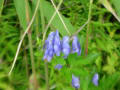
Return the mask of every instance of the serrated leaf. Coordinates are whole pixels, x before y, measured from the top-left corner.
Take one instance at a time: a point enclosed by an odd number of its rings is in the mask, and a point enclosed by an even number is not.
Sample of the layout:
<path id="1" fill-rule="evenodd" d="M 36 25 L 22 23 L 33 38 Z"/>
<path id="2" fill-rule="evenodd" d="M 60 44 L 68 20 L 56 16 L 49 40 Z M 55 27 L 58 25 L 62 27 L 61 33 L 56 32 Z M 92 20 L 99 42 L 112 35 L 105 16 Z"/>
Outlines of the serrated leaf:
<path id="1" fill-rule="evenodd" d="M 78 55 L 74 56 L 76 55 L 74 54 L 69 55 L 68 59 L 70 63 L 72 66 L 85 65 L 92 64 L 96 59 L 99 55 L 98 53 L 94 53 L 90 54 L 86 57 L 82 56 L 76 56 Z"/>

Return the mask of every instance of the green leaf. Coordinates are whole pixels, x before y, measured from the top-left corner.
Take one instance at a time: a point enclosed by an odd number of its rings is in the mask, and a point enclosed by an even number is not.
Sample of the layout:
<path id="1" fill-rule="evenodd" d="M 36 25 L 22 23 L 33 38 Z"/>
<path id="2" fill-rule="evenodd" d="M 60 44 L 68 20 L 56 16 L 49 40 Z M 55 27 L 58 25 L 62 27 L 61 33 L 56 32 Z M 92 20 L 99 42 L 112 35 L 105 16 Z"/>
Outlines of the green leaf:
<path id="1" fill-rule="evenodd" d="M 77 56 L 77 53 L 76 55 L 74 54 L 69 55 L 68 59 L 71 65 L 74 66 L 85 65 L 92 64 L 96 59 L 99 55 L 99 53 L 93 53 L 89 54 L 87 57 L 81 56 Z"/>
<path id="2" fill-rule="evenodd" d="M 45 17 L 46 17 L 47 21 L 49 21 L 54 13 L 55 11 L 55 10 L 52 5 L 53 4 L 51 4 L 48 2 L 44 0 L 41 0 L 42 6 L 43 6 L 42 9 L 44 10 L 42 10 Z M 68 35 L 68 34 L 63 25 L 58 15 L 56 13 L 56 15 L 53 20 L 51 24 L 55 29 L 58 29 L 61 35 Z M 70 33 L 73 34 L 75 31 L 75 29 L 70 22 L 69 19 L 66 18 L 62 15 L 61 15 Z M 34 0 L 33 3 L 36 4 L 36 0 Z"/>
<path id="3" fill-rule="evenodd" d="M 105 76 L 100 80 L 100 84 L 99 87 L 103 88 L 100 90 L 113 90 L 114 87 L 120 79 L 120 73 L 117 72 L 115 73 L 110 76 Z"/>
<path id="4" fill-rule="evenodd" d="M 0 16 L 1 18 L 1 13 L 3 8 L 4 0 L 0 0 Z"/>
<path id="5" fill-rule="evenodd" d="M 113 14 L 113 15 L 120 23 L 120 19 L 113 8 L 108 0 L 100 0 L 104 7 Z M 118 4 L 118 6 L 119 6 L 119 5 Z"/>
<path id="6" fill-rule="evenodd" d="M 77 76 L 87 76 L 89 74 L 87 70 L 85 68 L 81 67 L 73 67 L 75 68 L 71 67 L 71 69 L 70 69 L 73 74 Z"/>
<path id="7" fill-rule="evenodd" d="M 115 10 L 118 16 L 120 17 L 120 0 L 112 0 L 112 3 L 115 8 Z"/>
<path id="8" fill-rule="evenodd" d="M 43 0 L 43 3 L 42 3 L 44 7 L 43 8 L 43 12 L 48 21 L 50 20 L 52 16 L 55 11 L 55 10 L 51 5 L 50 3 L 45 1 L 46 0 Z M 59 32 L 63 35 L 68 35 L 68 34 L 63 25 L 58 15 L 58 13 L 54 18 L 52 22 L 52 24 L 55 28 L 59 30 Z M 68 29 L 71 33 L 74 33 L 75 31 L 74 27 L 72 25 L 68 19 L 63 16 L 62 17 Z"/>
<path id="9" fill-rule="evenodd" d="M 58 64 L 65 65 L 66 63 L 63 57 L 61 55 L 60 57 L 56 57 L 54 60 L 55 65 Z"/>
<path id="10" fill-rule="evenodd" d="M 105 46 L 105 39 L 104 41 L 97 38 L 96 37 L 96 42 L 100 49 L 101 48 L 103 50 L 107 51 L 107 48 Z"/>
<path id="11" fill-rule="evenodd" d="M 25 1 L 26 0 L 14 0 L 14 2 L 16 9 L 20 22 L 21 25 L 23 29 L 26 29 L 27 25 L 26 12 L 25 4 L 26 6 Z"/>

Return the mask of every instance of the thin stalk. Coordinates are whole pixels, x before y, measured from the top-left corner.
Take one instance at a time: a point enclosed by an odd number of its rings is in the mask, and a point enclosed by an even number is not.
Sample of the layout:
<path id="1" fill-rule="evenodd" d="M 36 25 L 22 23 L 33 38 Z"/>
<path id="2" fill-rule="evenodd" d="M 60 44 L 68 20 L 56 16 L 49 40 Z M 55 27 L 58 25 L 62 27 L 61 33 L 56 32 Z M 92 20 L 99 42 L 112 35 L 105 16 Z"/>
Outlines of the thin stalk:
<path id="1" fill-rule="evenodd" d="M 56 11 L 55 11 L 52 16 L 45 28 L 44 30 L 43 39 L 43 43 L 45 41 L 45 37 L 48 29 L 53 20 L 57 13 Z M 60 7 L 63 1 L 64 0 L 61 0 L 58 5 L 57 8 L 58 11 Z"/>
<path id="2" fill-rule="evenodd" d="M 29 80 L 29 75 L 28 62 L 27 53 L 25 49 L 24 53 L 24 57 L 25 65 L 26 72 L 27 80 Z M 24 43 L 24 49 L 25 47 L 25 41 Z"/>
<path id="3" fill-rule="evenodd" d="M 65 29 L 70 36 L 71 36 L 71 34 L 64 21 L 62 17 L 57 9 L 56 5 L 54 4 L 53 0 L 51 0 L 51 2 L 58 15 Z"/>
<path id="4" fill-rule="evenodd" d="M 46 90 L 49 90 L 49 81 L 48 70 L 48 66 L 47 61 L 46 59 L 44 63 L 45 69 L 45 74 L 46 86 Z M 42 1 L 40 0 L 40 8 L 41 18 L 42 28 L 42 32 L 43 30 L 45 34 L 44 28 L 45 30 L 45 21 L 42 7 Z M 44 38 L 43 41 L 42 43 L 44 43 Z"/>
<path id="5" fill-rule="evenodd" d="M 36 24 L 35 26 L 36 28 L 36 33 L 35 31 L 37 38 L 39 34 L 39 26 L 38 28 L 39 22 L 38 18 L 38 14 L 37 12 L 35 20 Z"/>
<path id="6" fill-rule="evenodd" d="M 30 56 L 31 60 L 32 70 L 34 78 L 34 90 L 37 90 L 38 88 L 38 84 L 36 76 L 35 66 L 33 53 L 32 42 L 31 34 L 28 34 L 29 43 L 30 51 Z"/>
<path id="7" fill-rule="evenodd" d="M 88 53 L 88 42 L 89 34 L 90 26 L 91 16 L 92 6 L 93 0 L 90 0 L 89 12 L 88 17 L 88 21 L 87 28 L 86 37 L 85 50 L 85 55 L 89 54 Z"/>
<path id="8" fill-rule="evenodd" d="M 85 27 L 88 23 L 88 19 L 77 31 L 73 34 L 72 35 L 70 38 L 70 40 L 72 40 L 74 35 L 75 36 Z"/>
<path id="9" fill-rule="evenodd" d="M 23 63 L 25 67 L 26 71 L 26 77 L 29 82 L 29 75 L 28 64 L 28 60 L 26 50 L 24 51 L 24 55 L 23 59 L 24 57 Z M 23 50 L 26 46 L 25 45 L 25 42 L 23 42 Z M 21 35 L 24 33 L 21 31 L 20 34 Z"/>
<path id="10" fill-rule="evenodd" d="M 38 88 L 38 84 L 36 76 L 35 66 L 33 52 L 33 48 L 32 43 L 31 32 L 32 32 L 29 28 L 28 36 L 29 44 L 30 52 L 30 56 L 32 68 L 32 70 L 34 78 L 34 89 L 37 90 Z M 26 11 L 26 15 L 27 23 L 29 23 L 30 19 L 29 11 L 28 7 L 28 3 L 27 2 L 29 1 L 25 0 L 26 6 L 25 5 Z"/>
<path id="11" fill-rule="evenodd" d="M 16 63 L 19 52 L 23 41 L 31 26 L 35 18 L 39 5 L 39 0 L 37 2 L 37 3 L 34 13 L 31 20 L 29 24 L 25 30 L 24 34 L 22 36 L 20 41 L 19 42 L 15 56 L 10 70 L 8 74 L 10 76 L 13 70 Z"/>
<path id="12" fill-rule="evenodd" d="M 49 82 L 48 69 L 48 64 L 46 59 L 44 63 L 45 63 L 45 74 L 46 86 L 46 90 L 49 90 Z"/>

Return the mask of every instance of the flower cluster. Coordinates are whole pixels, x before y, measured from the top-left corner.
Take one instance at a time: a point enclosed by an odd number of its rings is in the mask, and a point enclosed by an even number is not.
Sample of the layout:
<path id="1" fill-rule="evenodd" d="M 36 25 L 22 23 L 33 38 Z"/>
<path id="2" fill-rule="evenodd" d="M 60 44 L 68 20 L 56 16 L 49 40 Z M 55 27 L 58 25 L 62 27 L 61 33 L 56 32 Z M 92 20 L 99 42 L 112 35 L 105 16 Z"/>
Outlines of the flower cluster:
<path id="1" fill-rule="evenodd" d="M 57 32 L 51 32 L 48 36 L 47 40 L 45 41 L 45 45 L 44 46 L 45 50 L 43 60 L 48 60 L 46 61 L 50 62 L 54 55 L 59 56 L 60 56 L 61 51 L 64 55 L 65 60 L 71 52 L 74 53 L 78 53 L 78 55 L 81 55 L 81 47 L 79 42 L 77 36 L 74 36 L 73 38 L 72 47 L 72 51 L 69 43 L 70 41 L 69 36 L 64 36 L 62 41 L 61 39 L 60 41 L 60 38 L 58 30 L 55 31 Z"/>
<path id="2" fill-rule="evenodd" d="M 43 60 L 48 60 L 46 61 L 50 62 L 54 55 L 59 56 L 60 56 L 61 52 L 64 54 L 64 58 L 66 59 L 70 53 L 78 53 L 76 54 L 81 55 L 81 47 L 78 39 L 77 36 L 73 36 L 72 47 L 71 49 L 69 42 L 70 42 L 70 40 L 69 36 L 64 36 L 62 40 L 60 40 L 59 32 L 56 30 L 56 32 L 51 32 L 48 36 L 47 40 L 45 42 L 44 48 L 45 50 Z M 77 89 L 80 88 L 80 81 L 79 77 L 76 76 L 72 74 L 72 86 Z M 93 77 L 92 81 L 95 86 L 99 86 L 98 85 L 99 76 L 97 72 Z M 61 64 L 57 64 L 54 68 L 58 70 L 60 70 L 63 66 Z"/>

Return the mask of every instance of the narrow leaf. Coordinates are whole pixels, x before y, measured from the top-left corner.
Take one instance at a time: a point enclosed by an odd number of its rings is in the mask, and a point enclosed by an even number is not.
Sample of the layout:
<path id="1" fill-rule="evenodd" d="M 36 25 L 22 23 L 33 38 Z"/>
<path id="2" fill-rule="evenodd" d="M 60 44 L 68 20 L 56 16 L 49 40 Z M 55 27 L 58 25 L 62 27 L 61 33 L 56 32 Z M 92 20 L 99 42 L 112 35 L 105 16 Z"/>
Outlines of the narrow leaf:
<path id="1" fill-rule="evenodd" d="M 0 0 L 0 17 L 2 12 L 4 1 L 5 0 Z"/>

